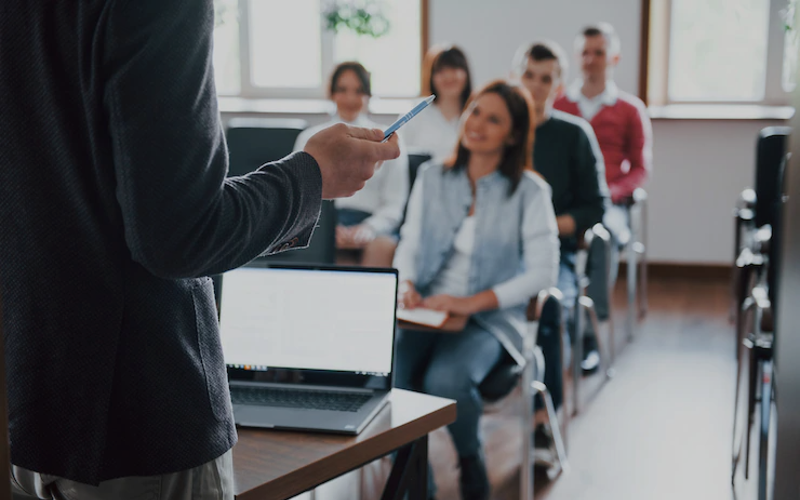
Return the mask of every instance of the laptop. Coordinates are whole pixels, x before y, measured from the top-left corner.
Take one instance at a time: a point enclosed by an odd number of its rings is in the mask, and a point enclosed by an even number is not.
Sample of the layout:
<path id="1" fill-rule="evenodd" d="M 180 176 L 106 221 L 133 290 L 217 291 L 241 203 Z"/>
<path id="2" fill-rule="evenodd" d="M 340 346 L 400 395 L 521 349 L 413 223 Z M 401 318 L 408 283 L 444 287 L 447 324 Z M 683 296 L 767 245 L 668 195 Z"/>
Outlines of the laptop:
<path id="1" fill-rule="evenodd" d="M 221 276 L 220 315 L 221 337 L 231 394 L 235 421 L 238 426 L 338 433 L 354 435 L 359 433 L 387 402 L 393 383 L 394 347 L 398 277 L 395 269 L 383 269 L 290 265 L 255 261 L 244 267 L 228 272 Z"/>

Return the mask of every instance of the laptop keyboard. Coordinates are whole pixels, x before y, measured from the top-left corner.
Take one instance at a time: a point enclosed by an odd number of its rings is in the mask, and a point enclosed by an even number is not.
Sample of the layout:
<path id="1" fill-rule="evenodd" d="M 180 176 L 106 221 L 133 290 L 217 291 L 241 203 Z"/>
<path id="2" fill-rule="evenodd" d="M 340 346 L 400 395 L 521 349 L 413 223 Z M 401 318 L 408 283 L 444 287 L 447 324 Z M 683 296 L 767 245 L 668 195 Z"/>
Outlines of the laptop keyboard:
<path id="1" fill-rule="evenodd" d="M 327 410 L 335 411 L 356 412 L 373 396 L 367 394 L 363 394 L 343 392 L 329 392 L 259 387 L 246 387 L 236 386 L 230 388 L 231 397 L 233 404 L 244 404 L 261 405 L 273 407 Z"/>

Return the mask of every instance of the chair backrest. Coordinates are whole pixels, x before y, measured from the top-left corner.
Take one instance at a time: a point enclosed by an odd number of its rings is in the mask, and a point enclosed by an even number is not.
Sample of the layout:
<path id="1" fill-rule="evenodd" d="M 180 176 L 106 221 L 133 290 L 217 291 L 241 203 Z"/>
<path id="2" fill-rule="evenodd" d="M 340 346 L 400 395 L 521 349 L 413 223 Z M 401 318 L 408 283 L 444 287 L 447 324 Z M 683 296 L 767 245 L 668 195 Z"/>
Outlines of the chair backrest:
<path id="1" fill-rule="evenodd" d="M 755 191 L 756 195 L 755 210 L 755 227 L 773 223 L 776 199 L 780 196 L 778 190 L 781 165 L 787 152 L 788 136 L 791 131 L 791 127 L 767 127 L 760 131 L 757 142 L 757 146 L 755 174 Z"/>
<path id="2" fill-rule="evenodd" d="M 479 391 L 484 401 L 492 403 L 504 398 L 512 392 L 519 382 L 520 377 L 524 372 L 524 367 L 504 349 L 500 359 L 491 371 L 479 385 Z M 527 321 L 537 321 L 539 330 L 546 327 L 560 332 L 562 319 L 561 308 L 561 293 L 557 289 L 552 288 L 531 301 L 527 309 Z M 543 373 L 534 374 L 535 380 L 541 380 Z M 540 372 L 544 367 L 542 363 L 535 363 Z"/>
<path id="3" fill-rule="evenodd" d="M 427 154 L 418 154 L 408 154 L 409 170 L 409 192 L 413 186 L 420 166 L 427 161 L 431 160 L 431 155 Z"/>
<path id="4" fill-rule="evenodd" d="M 237 176 L 249 173 L 266 163 L 279 160 L 292 153 L 297 137 L 309 125 L 305 120 L 295 119 L 253 118 L 233 118 L 228 123 L 226 131 L 226 138 L 229 151 L 229 176 Z"/>
<path id="5" fill-rule="evenodd" d="M 593 284 L 592 288 L 598 290 L 606 290 L 610 288 L 611 244 L 611 235 L 607 228 L 601 223 L 597 223 L 585 233 L 584 240 L 587 246 L 587 254 L 585 274 L 591 284 Z M 611 295 L 610 290 L 607 294 L 595 294 L 599 296 L 591 298 L 597 302 L 599 299 L 609 301 Z M 610 310 L 610 304 L 601 304 L 598 309 L 606 311 Z M 602 267 L 598 269 L 591 265 L 596 263 L 602 263 Z"/>
<path id="6" fill-rule="evenodd" d="M 408 154 L 409 170 L 409 195 L 412 189 L 420 166 L 432 158 L 430 154 L 420 154 L 412 153 Z M 406 205 L 403 210 L 400 226 L 404 224 L 406 218 L 408 198 L 406 200 Z"/>
<path id="7" fill-rule="evenodd" d="M 773 317 L 777 317 L 777 293 L 780 285 L 779 281 L 781 278 L 783 242 L 783 226 L 787 192 L 789 185 L 787 178 L 789 167 L 785 155 L 779 167 L 776 190 L 777 194 L 772 209 L 773 213 L 772 230 L 772 234 L 768 252 L 769 258 L 769 262 L 767 270 L 768 294 L 771 304 Z"/>

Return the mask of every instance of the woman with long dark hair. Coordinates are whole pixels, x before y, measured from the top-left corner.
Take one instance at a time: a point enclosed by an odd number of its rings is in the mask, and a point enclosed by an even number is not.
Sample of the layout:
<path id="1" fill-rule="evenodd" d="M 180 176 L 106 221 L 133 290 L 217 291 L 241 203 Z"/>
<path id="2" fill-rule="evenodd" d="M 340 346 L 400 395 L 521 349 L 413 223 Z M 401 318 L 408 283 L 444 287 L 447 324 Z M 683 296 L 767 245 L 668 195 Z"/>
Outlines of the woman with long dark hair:
<path id="1" fill-rule="evenodd" d="M 556 283 L 559 258 L 558 235 L 549 186 L 531 169 L 532 148 L 535 119 L 530 94 L 523 87 L 500 80 L 487 85 L 472 98 L 462 117 L 458 144 L 452 156 L 443 162 L 430 162 L 418 176 L 409 201 L 407 215 L 394 261 L 402 282 L 399 305 L 406 308 L 423 307 L 471 317 L 461 333 L 433 333 L 403 330 L 399 333 L 397 347 L 396 386 L 457 400 L 458 418 L 449 428 L 459 456 L 462 499 L 489 499 L 489 486 L 478 428 L 483 403 L 477 387 L 500 359 L 505 345 L 520 348 L 525 317 L 523 309 L 532 296 Z"/>

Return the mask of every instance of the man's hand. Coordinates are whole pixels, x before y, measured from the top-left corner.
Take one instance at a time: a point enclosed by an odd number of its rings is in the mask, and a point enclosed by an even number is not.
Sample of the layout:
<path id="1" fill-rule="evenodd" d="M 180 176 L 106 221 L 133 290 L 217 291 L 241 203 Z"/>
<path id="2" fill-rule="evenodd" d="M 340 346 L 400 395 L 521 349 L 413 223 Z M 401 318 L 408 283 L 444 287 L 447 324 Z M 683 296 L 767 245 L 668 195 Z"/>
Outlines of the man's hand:
<path id="1" fill-rule="evenodd" d="M 325 129 L 312 136 L 303 150 L 312 156 L 318 163 L 322 177 L 322 199 L 330 199 L 348 197 L 363 188 L 365 182 L 372 177 L 376 169 L 383 161 L 397 158 L 400 152 L 396 133 L 385 143 L 381 143 L 384 133 L 378 129 L 368 129 L 348 126 L 340 123 Z"/>

